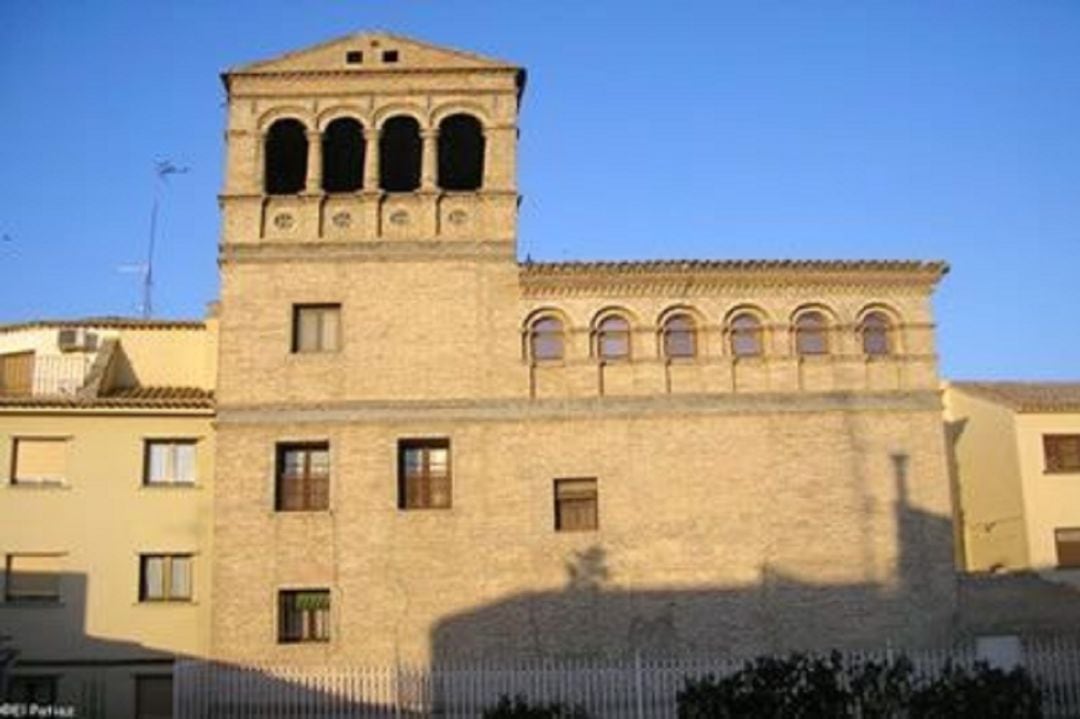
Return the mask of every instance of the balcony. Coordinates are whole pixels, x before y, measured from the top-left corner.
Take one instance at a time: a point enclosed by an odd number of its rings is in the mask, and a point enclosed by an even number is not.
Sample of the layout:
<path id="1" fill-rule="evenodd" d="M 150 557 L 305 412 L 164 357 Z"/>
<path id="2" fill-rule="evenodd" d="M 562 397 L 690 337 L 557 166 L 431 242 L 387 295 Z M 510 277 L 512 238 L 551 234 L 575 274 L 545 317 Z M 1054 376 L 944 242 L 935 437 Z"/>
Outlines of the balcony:
<path id="1" fill-rule="evenodd" d="M 0 356 L 0 398 L 39 397 L 53 397 L 74 396 L 84 384 L 94 356 L 86 354 L 39 356 L 30 351 Z"/>

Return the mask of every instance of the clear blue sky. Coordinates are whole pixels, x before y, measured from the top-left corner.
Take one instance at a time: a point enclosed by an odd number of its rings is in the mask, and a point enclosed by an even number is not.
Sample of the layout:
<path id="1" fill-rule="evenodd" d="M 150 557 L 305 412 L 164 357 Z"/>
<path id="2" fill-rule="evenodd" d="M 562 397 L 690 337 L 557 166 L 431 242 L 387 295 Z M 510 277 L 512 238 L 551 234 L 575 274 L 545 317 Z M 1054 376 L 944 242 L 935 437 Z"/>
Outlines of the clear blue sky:
<path id="1" fill-rule="evenodd" d="M 1073 0 L 630 2 L 408 0 L 167 2 L 7 1 L 0 8 L 0 232 L 12 239 L 0 241 L 0 321 L 137 312 L 138 278 L 117 268 L 140 260 L 145 250 L 154 158 L 165 157 L 192 168 L 167 188 L 156 268 L 155 308 L 165 317 L 201 316 L 205 302 L 217 296 L 216 254 L 223 125 L 220 70 L 358 30 L 380 28 L 517 62 L 529 69 L 520 151 L 520 184 L 524 199 L 519 251 L 540 260 L 591 258 L 942 258 L 953 266 L 936 299 L 943 372 L 955 378 L 1080 378 L 1080 2 Z"/>

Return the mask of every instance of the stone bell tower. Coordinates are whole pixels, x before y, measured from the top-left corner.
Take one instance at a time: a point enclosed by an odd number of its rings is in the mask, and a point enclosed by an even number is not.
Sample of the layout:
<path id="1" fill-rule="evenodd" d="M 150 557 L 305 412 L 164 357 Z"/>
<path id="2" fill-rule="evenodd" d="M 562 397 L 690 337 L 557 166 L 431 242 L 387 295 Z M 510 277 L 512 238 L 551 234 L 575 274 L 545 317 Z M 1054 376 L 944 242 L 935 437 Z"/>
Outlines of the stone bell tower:
<path id="1" fill-rule="evenodd" d="M 254 245 L 301 246 L 390 242 L 514 242 L 517 201 L 515 158 L 517 111 L 525 73 L 516 67 L 469 53 L 442 48 L 384 33 L 365 33 L 345 37 L 269 60 L 234 68 L 222 75 L 228 96 L 227 161 L 222 203 L 224 255 Z"/>

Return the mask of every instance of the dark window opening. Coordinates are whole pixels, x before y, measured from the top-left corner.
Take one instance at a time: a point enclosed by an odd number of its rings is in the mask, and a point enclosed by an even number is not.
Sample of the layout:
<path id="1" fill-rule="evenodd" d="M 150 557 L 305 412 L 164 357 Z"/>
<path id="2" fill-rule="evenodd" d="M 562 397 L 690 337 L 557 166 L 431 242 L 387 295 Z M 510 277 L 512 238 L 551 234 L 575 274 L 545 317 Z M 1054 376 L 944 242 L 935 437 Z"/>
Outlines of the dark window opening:
<path id="1" fill-rule="evenodd" d="M 280 511 L 321 511 L 329 509 L 329 494 L 330 462 L 328 442 L 307 444 L 278 444 L 277 455 L 275 510 Z"/>
<path id="2" fill-rule="evenodd" d="M 399 52 L 396 50 L 386 50 L 382 52 L 382 58 L 383 62 L 388 63 L 397 63 L 399 60 Z"/>
<path id="3" fill-rule="evenodd" d="M 1043 436 L 1045 472 L 1080 472 L 1080 435 L 1053 434 Z"/>
<path id="4" fill-rule="evenodd" d="M 351 192 L 362 189 L 366 148 L 362 125 L 353 118 L 338 118 L 327 126 L 322 138 L 323 176 L 323 189 L 327 192 Z"/>
<path id="5" fill-rule="evenodd" d="M 449 439 L 420 439 L 418 440 L 400 440 L 398 448 L 399 472 L 399 509 L 445 509 L 451 507 L 452 493 Z"/>
<path id="6" fill-rule="evenodd" d="M 800 315 L 795 323 L 796 343 L 797 354 L 801 356 L 829 354 L 828 333 L 828 325 L 824 315 L 816 310 Z"/>
<path id="7" fill-rule="evenodd" d="M 890 342 L 890 336 L 891 324 L 887 316 L 881 312 L 874 311 L 866 315 L 862 321 L 861 327 L 863 350 L 866 355 L 873 356 L 882 356 L 889 355 L 891 351 Z"/>
<path id="8" fill-rule="evenodd" d="M 348 51 L 346 54 L 346 64 L 361 64 L 363 61 L 363 51 Z"/>
<path id="9" fill-rule="evenodd" d="M 416 190 L 420 186 L 422 145 L 419 124 L 413 117 L 398 116 L 390 119 L 383 125 L 380 134 L 380 188 L 389 192 L 408 192 Z"/>
<path id="10" fill-rule="evenodd" d="M 1060 528 L 1055 530 L 1055 544 L 1057 559 L 1058 568 L 1080 568 L 1080 528 Z"/>
<path id="11" fill-rule="evenodd" d="M 530 351 L 532 359 L 536 361 L 553 360 L 563 359 L 564 347 L 563 322 L 556 317 L 544 317 L 535 321 L 530 327 Z"/>
<path id="12" fill-rule="evenodd" d="M 663 343 L 664 355 L 669 358 L 693 358 L 696 354 L 696 326 L 690 315 L 678 314 L 667 319 L 663 327 Z"/>
<path id="13" fill-rule="evenodd" d="M 265 155 L 265 190 L 267 194 L 276 195 L 295 194 L 300 192 L 305 188 L 308 154 L 308 141 L 304 125 L 295 119 L 283 119 L 275 122 L 270 128 L 266 138 Z"/>
<path id="14" fill-rule="evenodd" d="M 475 190 L 481 187 L 483 179 L 485 144 L 482 127 L 479 121 L 470 115 L 457 114 L 446 118 L 440 123 L 438 145 L 438 183 L 441 188 L 449 190 Z"/>
<path id="15" fill-rule="evenodd" d="M 737 357 L 750 357 L 763 355 L 763 346 L 762 327 L 760 321 L 750 313 L 742 313 L 733 318 L 730 324 L 730 338 L 732 354 Z"/>
<path id="16" fill-rule="evenodd" d="M 573 531 L 594 531 L 598 529 L 598 499 L 597 480 L 593 478 L 583 478 L 579 479 L 556 479 L 554 485 L 555 517 L 555 530 L 560 532 Z"/>
<path id="17" fill-rule="evenodd" d="M 625 318 L 615 315 L 603 319 L 598 326 L 596 344 L 597 354 L 601 359 L 610 360 L 628 359 L 630 355 L 630 339 L 631 335 L 629 322 Z"/>
<path id="18" fill-rule="evenodd" d="M 279 643 L 324 642 L 330 640 L 330 591 L 325 589 L 312 589 L 308 590 L 288 590 L 279 592 L 279 630 L 278 639 Z"/>

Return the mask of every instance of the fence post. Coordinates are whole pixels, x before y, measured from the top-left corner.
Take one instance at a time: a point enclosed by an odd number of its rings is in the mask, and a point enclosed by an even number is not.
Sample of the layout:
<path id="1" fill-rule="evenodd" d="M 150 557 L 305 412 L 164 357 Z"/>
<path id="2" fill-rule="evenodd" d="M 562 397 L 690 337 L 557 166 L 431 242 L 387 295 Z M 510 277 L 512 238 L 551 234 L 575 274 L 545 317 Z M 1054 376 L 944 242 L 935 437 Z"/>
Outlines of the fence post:
<path id="1" fill-rule="evenodd" d="M 635 651 L 635 687 L 636 709 L 636 715 L 637 719 L 645 719 L 643 687 L 643 675 L 640 648 Z"/>

